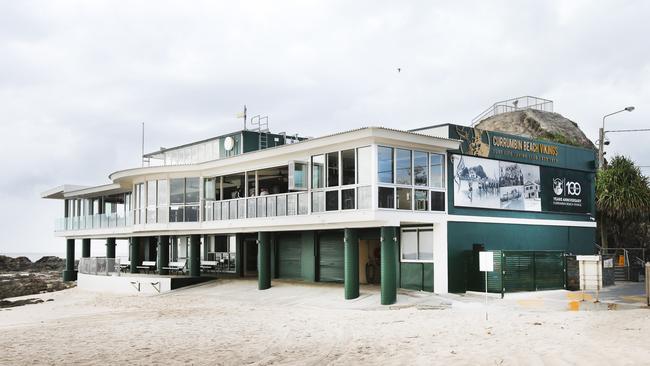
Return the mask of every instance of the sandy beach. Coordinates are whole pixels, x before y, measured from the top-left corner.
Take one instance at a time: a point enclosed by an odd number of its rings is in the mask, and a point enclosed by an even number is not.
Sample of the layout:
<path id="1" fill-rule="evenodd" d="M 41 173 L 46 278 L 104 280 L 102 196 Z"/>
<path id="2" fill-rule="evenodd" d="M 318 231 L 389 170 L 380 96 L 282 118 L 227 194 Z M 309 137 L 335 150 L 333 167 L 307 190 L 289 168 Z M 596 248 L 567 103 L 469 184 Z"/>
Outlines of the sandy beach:
<path id="1" fill-rule="evenodd" d="M 270 290 L 258 292 L 254 280 L 219 280 L 157 296 L 130 296 L 93 293 L 76 288 L 36 296 L 49 302 L 0 310 L 0 365 L 47 364 L 217 364 L 291 364 L 295 365 L 350 364 L 469 364 L 492 365 L 649 364 L 650 311 L 645 309 L 608 311 L 578 311 L 525 309 L 492 298 L 488 307 L 489 320 L 485 320 L 485 308 L 479 299 L 405 291 L 400 293 L 397 306 L 385 307 L 378 305 L 378 288 L 362 288 L 362 297 L 352 301 L 343 300 L 341 285 L 312 285 L 278 282 Z"/>

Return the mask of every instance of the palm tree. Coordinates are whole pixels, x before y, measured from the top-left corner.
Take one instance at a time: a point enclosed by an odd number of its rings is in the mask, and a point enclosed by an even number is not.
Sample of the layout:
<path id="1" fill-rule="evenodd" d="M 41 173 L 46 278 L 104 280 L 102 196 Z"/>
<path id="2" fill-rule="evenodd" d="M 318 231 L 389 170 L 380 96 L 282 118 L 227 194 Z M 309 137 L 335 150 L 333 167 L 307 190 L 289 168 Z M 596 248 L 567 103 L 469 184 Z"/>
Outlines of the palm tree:
<path id="1" fill-rule="evenodd" d="M 647 221 L 650 216 L 650 189 L 648 177 L 644 176 L 631 160 L 622 156 L 615 156 L 609 165 L 599 171 L 596 180 L 596 201 L 600 226 L 601 245 L 603 249 L 608 248 L 607 239 L 608 227 L 612 232 L 616 246 L 620 247 L 620 238 L 626 227 Z"/>

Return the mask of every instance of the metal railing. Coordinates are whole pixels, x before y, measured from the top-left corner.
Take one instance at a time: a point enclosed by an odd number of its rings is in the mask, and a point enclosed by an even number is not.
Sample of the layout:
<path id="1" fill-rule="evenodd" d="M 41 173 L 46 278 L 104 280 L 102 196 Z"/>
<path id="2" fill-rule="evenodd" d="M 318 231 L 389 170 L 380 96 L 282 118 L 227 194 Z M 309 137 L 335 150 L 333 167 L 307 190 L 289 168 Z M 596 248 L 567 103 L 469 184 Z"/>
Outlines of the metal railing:
<path id="1" fill-rule="evenodd" d="M 204 221 L 212 221 L 251 218 L 304 215 L 308 215 L 308 198 L 309 196 L 307 192 L 293 192 L 288 193 L 242 198 L 219 201 L 205 201 L 203 205 L 204 207 Z"/>
<path id="2" fill-rule="evenodd" d="M 55 231 L 84 230 L 106 228 L 116 228 L 128 226 L 132 223 L 131 214 L 124 215 L 120 214 L 98 214 L 94 215 L 78 216 L 74 217 L 60 218 L 55 221 Z"/>
<path id="3" fill-rule="evenodd" d="M 87 258 L 81 258 L 79 262 L 78 268 L 78 272 L 83 274 L 98 275 L 108 276 L 113 275 L 119 275 L 120 271 L 120 259 L 101 257 L 89 257 Z"/>
<path id="4" fill-rule="evenodd" d="M 553 112 L 553 101 L 537 97 L 529 96 L 524 96 L 497 102 L 472 119 L 471 124 L 472 126 L 484 119 L 500 114 L 519 110 L 532 109 L 549 112 Z"/>

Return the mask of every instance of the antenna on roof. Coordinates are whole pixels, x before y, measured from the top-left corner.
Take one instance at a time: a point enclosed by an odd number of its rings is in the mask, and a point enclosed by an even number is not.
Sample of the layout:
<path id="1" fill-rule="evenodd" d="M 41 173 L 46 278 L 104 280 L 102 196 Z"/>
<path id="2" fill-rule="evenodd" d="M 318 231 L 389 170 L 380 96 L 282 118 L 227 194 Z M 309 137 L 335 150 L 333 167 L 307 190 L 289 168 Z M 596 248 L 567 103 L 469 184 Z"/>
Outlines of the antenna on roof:
<path id="1" fill-rule="evenodd" d="M 244 130 L 247 130 L 247 108 L 245 104 L 244 107 L 243 112 L 238 113 L 236 116 L 236 118 L 243 118 L 244 122 Z"/>
<path id="2" fill-rule="evenodd" d="M 149 159 L 145 158 L 144 148 L 145 142 L 145 124 L 146 123 L 142 122 L 141 139 L 141 163 L 143 168 L 145 166 L 145 162 L 148 163 L 149 161 Z"/>

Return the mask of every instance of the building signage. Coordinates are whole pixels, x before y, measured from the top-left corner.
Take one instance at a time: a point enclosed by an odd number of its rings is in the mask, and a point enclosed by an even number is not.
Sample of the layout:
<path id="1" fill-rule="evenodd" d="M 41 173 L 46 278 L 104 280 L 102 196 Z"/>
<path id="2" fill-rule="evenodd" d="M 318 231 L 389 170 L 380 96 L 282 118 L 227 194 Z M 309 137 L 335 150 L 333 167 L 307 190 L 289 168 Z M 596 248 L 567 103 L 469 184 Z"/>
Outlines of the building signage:
<path id="1" fill-rule="evenodd" d="M 454 205 L 460 207 L 482 208 L 539 212 L 556 212 L 589 213 L 590 209 L 591 181 L 587 173 L 562 169 L 504 161 L 461 155 L 453 155 L 454 183 Z"/>
<path id="2" fill-rule="evenodd" d="M 462 154 L 474 156 L 534 163 L 540 165 L 560 166 L 561 150 L 559 145 L 549 142 L 542 142 L 521 137 L 513 136 L 485 130 L 462 126 L 452 126 L 450 129 L 450 137 L 461 139 L 461 144 L 460 149 Z"/>

